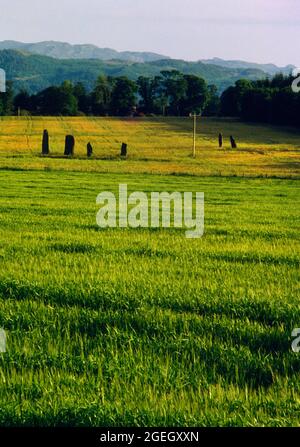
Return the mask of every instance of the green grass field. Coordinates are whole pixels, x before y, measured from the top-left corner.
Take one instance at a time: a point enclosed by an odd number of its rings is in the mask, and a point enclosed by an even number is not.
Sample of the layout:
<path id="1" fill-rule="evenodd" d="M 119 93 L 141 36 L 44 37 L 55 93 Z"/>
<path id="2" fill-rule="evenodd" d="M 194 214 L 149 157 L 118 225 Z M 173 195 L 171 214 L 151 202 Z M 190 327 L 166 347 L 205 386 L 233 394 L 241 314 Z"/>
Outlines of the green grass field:
<path id="1" fill-rule="evenodd" d="M 6 118 L 0 124 L 0 324 L 7 332 L 7 352 L 0 355 L 0 425 L 145 426 L 298 426 L 300 411 L 300 355 L 291 352 L 292 330 L 300 325 L 299 264 L 300 195 L 299 170 L 300 134 L 292 130 L 246 125 L 231 121 L 203 120 L 199 123 L 198 152 L 196 160 L 191 159 L 191 122 L 185 119 L 133 120 L 69 118 L 42 118 L 28 119 Z M 200 239 L 186 239 L 182 229 L 99 229 L 96 225 L 96 195 L 103 191 L 117 192 L 119 183 L 127 183 L 130 191 L 197 191 L 205 193 L 205 236 Z M 215 137 L 222 128 L 224 135 L 235 134 L 239 144 L 238 151 L 218 150 Z M 70 131 L 77 137 L 77 158 L 67 159 L 62 158 L 64 135 Z M 39 157 L 41 133 L 47 127 L 51 137 L 52 153 L 50 158 Z M 94 143 L 95 159 L 87 160 L 83 157 L 86 141 Z M 123 140 L 129 144 L 129 160 L 118 159 L 120 144 Z"/>

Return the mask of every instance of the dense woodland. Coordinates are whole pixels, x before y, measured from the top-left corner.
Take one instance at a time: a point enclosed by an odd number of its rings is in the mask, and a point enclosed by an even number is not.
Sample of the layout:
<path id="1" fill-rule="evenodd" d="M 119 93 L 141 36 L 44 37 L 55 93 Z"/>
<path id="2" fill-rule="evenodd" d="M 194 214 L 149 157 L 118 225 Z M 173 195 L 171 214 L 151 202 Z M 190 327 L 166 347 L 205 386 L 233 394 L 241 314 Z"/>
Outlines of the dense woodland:
<path id="1" fill-rule="evenodd" d="M 294 93 L 292 89 L 292 83 L 294 79 L 292 76 L 285 76 L 281 74 L 277 74 L 271 79 L 267 79 L 254 81 L 242 80 L 236 82 L 234 87 L 230 87 L 224 91 L 221 97 L 219 113 L 224 116 L 240 117 L 243 121 L 260 122 L 278 125 L 290 125 L 300 127 L 300 93 Z"/>
<path id="2" fill-rule="evenodd" d="M 185 74 L 173 70 L 171 71 L 162 71 L 159 76 L 149 77 L 140 76 L 136 82 L 124 76 L 119 77 L 99 76 L 92 91 L 87 91 L 83 84 L 65 81 L 59 86 L 52 86 L 32 95 L 24 90 L 15 95 L 12 83 L 8 83 L 6 93 L 0 95 L 0 115 L 11 115 L 15 114 L 30 115 L 70 116 L 79 115 L 112 116 L 126 116 L 131 115 L 140 116 L 147 115 L 186 116 L 193 112 L 200 113 L 206 116 L 217 116 L 238 117 L 245 121 L 260 122 L 282 125 L 291 125 L 300 126 L 300 94 L 292 92 L 291 85 L 293 80 L 292 76 L 277 75 L 271 79 L 253 81 L 242 79 L 236 82 L 234 86 L 230 87 L 219 96 L 217 87 L 213 85 L 208 85 L 206 81 L 198 76 Z"/>

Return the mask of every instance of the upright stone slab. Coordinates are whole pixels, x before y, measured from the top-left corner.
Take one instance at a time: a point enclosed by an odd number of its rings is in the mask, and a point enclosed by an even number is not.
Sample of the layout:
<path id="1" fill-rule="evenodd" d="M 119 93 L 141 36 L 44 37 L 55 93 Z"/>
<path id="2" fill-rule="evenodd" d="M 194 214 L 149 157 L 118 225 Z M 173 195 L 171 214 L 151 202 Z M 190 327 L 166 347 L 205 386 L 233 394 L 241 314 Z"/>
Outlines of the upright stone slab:
<path id="1" fill-rule="evenodd" d="M 67 135 L 65 139 L 65 148 L 64 155 L 69 156 L 73 156 L 74 154 L 75 141 L 74 136 L 70 135 Z"/>
<path id="2" fill-rule="evenodd" d="M 49 135 L 47 130 L 46 129 L 43 131 L 42 148 L 42 155 L 48 155 L 49 153 Z"/>
<path id="3" fill-rule="evenodd" d="M 219 144 L 219 148 L 222 148 L 223 146 L 223 137 L 221 133 L 219 133 L 219 138 L 218 136 Z"/>
<path id="4" fill-rule="evenodd" d="M 93 148 L 90 142 L 87 144 L 87 157 L 88 157 L 90 158 L 93 154 Z"/>
<path id="5" fill-rule="evenodd" d="M 230 136 L 231 147 L 232 149 L 236 149 L 237 147 L 237 145 L 235 139 L 234 140 L 233 136 Z"/>
<path id="6" fill-rule="evenodd" d="M 123 143 L 122 142 L 121 151 L 121 157 L 127 157 L 127 144 Z"/>

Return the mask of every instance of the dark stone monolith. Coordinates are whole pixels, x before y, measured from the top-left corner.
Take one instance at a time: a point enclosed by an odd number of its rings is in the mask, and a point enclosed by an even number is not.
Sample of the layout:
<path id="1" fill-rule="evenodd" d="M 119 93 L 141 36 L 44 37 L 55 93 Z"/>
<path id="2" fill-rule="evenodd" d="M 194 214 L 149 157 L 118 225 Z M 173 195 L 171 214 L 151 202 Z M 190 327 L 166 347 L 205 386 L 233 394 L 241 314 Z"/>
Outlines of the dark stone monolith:
<path id="1" fill-rule="evenodd" d="M 222 148 L 223 144 L 223 137 L 221 133 L 220 133 L 218 138 L 219 140 L 219 148 Z"/>
<path id="2" fill-rule="evenodd" d="M 230 137 L 231 148 L 233 149 L 236 149 L 237 147 L 237 145 L 235 139 L 231 136 Z"/>
<path id="3" fill-rule="evenodd" d="M 49 153 L 49 135 L 47 130 L 46 129 L 43 131 L 42 148 L 42 154 L 44 155 L 48 155 Z"/>
<path id="4" fill-rule="evenodd" d="M 71 135 L 67 135 L 65 139 L 65 150 L 64 155 L 69 156 L 75 155 L 74 154 L 75 140 L 73 136 Z"/>
<path id="5" fill-rule="evenodd" d="M 121 157 L 126 157 L 127 155 L 127 144 L 123 143 L 122 142 L 121 151 Z"/>
<path id="6" fill-rule="evenodd" d="M 91 157 L 93 153 L 93 148 L 90 142 L 87 144 L 87 157 Z"/>

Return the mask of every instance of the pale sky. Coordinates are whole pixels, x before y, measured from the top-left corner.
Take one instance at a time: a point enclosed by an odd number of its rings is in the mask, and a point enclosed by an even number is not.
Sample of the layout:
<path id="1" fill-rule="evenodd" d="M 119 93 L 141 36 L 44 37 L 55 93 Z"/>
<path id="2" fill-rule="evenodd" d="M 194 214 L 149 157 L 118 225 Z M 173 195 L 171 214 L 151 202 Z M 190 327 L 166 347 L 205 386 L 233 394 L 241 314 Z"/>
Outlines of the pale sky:
<path id="1" fill-rule="evenodd" d="M 0 18 L 0 40 L 18 40 L 26 42 L 34 42 L 46 40 L 55 40 L 73 43 L 90 43 L 103 47 L 110 47 L 118 50 L 149 51 L 161 53 L 171 57 L 189 60 L 217 57 L 228 59 L 240 59 L 263 63 L 273 62 L 279 65 L 294 64 L 300 68 L 300 0 L 9 0 L 0 0 L 1 11 Z"/>

